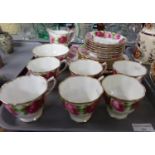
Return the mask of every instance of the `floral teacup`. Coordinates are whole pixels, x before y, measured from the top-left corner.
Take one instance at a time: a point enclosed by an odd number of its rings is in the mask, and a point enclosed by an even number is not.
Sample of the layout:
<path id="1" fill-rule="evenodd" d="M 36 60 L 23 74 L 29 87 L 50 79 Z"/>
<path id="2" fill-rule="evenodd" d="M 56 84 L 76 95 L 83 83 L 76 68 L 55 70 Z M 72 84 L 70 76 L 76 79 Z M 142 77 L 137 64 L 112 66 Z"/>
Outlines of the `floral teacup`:
<path id="1" fill-rule="evenodd" d="M 69 49 L 67 46 L 60 44 L 43 44 L 45 45 L 41 45 L 34 48 L 32 52 L 33 52 L 35 58 L 36 57 L 55 57 L 59 59 L 60 61 L 66 59 L 67 55 L 68 55 Z"/>
<path id="2" fill-rule="evenodd" d="M 60 60 L 54 57 L 40 57 L 42 58 L 37 58 L 30 61 L 27 66 L 28 71 L 30 74 L 39 75 L 45 77 L 47 79 L 52 78 L 50 77 L 55 77 L 55 78 L 62 72 L 66 69 L 67 65 L 66 60 L 64 60 L 60 62 Z M 60 69 L 60 67 L 63 62 L 65 64 L 63 68 Z"/>
<path id="3" fill-rule="evenodd" d="M 99 81 L 96 79 L 90 77 L 84 76 L 73 76 L 75 77 L 70 77 L 63 81 L 59 86 L 59 92 L 61 97 L 63 98 L 65 107 L 69 113 L 72 120 L 76 121 L 77 122 L 87 122 L 91 117 L 92 113 L 93 113 L 98 102 L 103 93 L 103 89 Z"/>
<path id="4" fill-rule="evenodd" d="M 118 72 L 118 74 L 122 74 L 128 76 L 133 77 L 139 80 L 140 81 L 141 81 L 143 77 L 147 74 L 147 69 L 142 65 L 140 63 L 126 60 L 122 60 L 114 62 L 113 67 L 113 72 L 117 74 Z"/>
<path id="5" fill-rule="evenodd" d="M 104 73 L 107 68 L 107 64 L 105 63 L 100 64 L 99 62 L 93 60 L 87 59 L 80 59 L 82 60 L 78 60 L 74 62 L 70 63 L 69 68 L 69 69 L 71 73 L 71 75 L 75 75 L 88 76 L 100 78 L 98 77 L 100 76 Z"/>
<path id="6" fill-rule="evenodd" d="M 60 44 L 68 44 L 71 40 L 73 36 L 74 32 L 75 31 L 69 30 L 71 31 L 63 30 L 57 30 L 47 29 L 47 30 L 49 34 L 50 42 L 51 44 L 55 43 Z"/>
<path id="7" fill-rule="evenodd" d="M 47 93 L 48 93 L 54 88 L 55 82 L 54 84 L 49 86 L 49 82 L 53 81 L 53 78 L 52 78 L 48 80 L 40 76 L 29 75 L 25 76 L 19 77 L 14 80 L 4 84 L 1 88 L 0 93 L 0 102 L 1 100 L 7 110 L 13 115 L 17 117 L 20 120 L 24 122 L 31 122 L 36 120 L 42 115 L 44 102 L 46 94 Z"/>
<path id="8" fill-rule="evenodd" d="M 144 87 L 137 79 L 123 75 L 119 74 L 115 74 L 117 75 L 111 75 L 105 78 L 102 82 L 103 89 L 105 90 L 105 101 L 107 105 L 107 109 L 110 116 L 117 119 L 123 119 L 127 117 L 128 115 L 129 114 L 134 111 L 137 106 L 139 102 L 145 95 L 145 91 L 146 91 Z"/>

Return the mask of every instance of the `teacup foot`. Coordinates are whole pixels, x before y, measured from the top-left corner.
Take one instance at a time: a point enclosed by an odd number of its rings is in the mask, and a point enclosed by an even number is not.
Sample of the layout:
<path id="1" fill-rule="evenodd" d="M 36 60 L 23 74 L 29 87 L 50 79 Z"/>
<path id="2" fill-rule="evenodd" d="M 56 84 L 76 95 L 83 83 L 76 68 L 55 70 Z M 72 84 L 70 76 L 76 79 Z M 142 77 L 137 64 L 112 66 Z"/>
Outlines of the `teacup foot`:
<path id="1" fill-rule="evenodd" d="M 122 119 L 123 119 L 127 118 L 128 114 L 125 114 L 121 113 L 123 114 L 118 114 L 118 113 L 114 111 L 109 109 L 110 108 L 107 108 L 108 114 L 109 112 L 110 117 L 121 120 Z"/>
<path id="2" fill-rule="evenodd" d="M 87 122 L 91 117 L 92 114 L 87 114 L 75 115 L 70 113 L 70 116 L 73 121 L 81 123 Z"/>
<path id="3" fill-rule="evenodd" d="M 41 116 L 43 112 L 43 108 L 40 109 L 40 110 L 35 113 L 31 114 L 27 115 L 29 116 L 23 117 L 18 118 L 20 121 L 28 123 L 28 122 L 32 122 L 38 120 Z"/>

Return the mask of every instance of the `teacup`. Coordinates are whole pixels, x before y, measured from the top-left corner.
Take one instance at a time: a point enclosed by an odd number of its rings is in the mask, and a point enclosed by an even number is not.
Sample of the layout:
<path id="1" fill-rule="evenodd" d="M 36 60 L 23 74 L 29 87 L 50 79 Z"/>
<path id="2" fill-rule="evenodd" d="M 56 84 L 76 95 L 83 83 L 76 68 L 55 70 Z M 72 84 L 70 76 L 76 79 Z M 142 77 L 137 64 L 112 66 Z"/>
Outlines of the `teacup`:
<path id="1" fill-rule="evenodd" d="M 110 116 L 117 119 L 123 119 L 127 117 L 128 115 L 129 114 L 134 111 L 137 106 L 139 102 L 145 95 L 145 89 L 143 85 L 136 79 L 132 77 L 124 76 L 126 75 L 117 74 L 115 75 L 111 75 L 107 77 L 102 81 L 102 85 L 105 92 L 104 97 L 105 95 L 105 101 L 107 105 L 107 109 Z"/>
<path id="2" fill-rule="evenodd" d="M 103 89 L 100 82 L 97 79 L 85 76 L 73 76 L 75 77 L 70 77 L 64 80 L 59 86 L 59 91 L 60 95 L 64 101 L 65 108 L 66 108 L 70 115 L 71 119 L 77 122 L 86 122 L 90 119 L 93 112 L 94 112 L 95 108 L 99 101 L 99 100 L 103 93 Z"/>
<path id="3" fill-rule="evenodd" d="M 49 33 L 50 43 L 54 44 L 52 43 L 63 44 L 67 44 L 69 42 L 71 34 L 71 32 L 64 30 L 57 30 L 47 29 L 48 33 Z"/>
<path id="4" fill-rule="evenodd" d="M 54 57 L 40 57 L 42 58 L 37 58 L 30 61 L 27 66 L 28 72 L 29 73 L 35 75 L 39 75 L 45 77 L 47 79 L 48 79 L 54 76 L 55 78 L 66 69 L 67 65 L 67 64 L 66 60 L 64 60 L 60 62 L 60 60 Z M 63 64 L 65 64 L 63 68 L 60 69 L 61 64 L 65 63 Z"/>
<path id="5" fill-rule="evenodd" d="M 97 77 L 97 78 L 103 74 L 107 68 L 107 64 L 105 63 L 100 64 L 99 62 L 93 60 L 87 59 L 80 59 L 82 60 L 78 60 L 74 62 L 70 63 L 69 68 L 69 69 L 71 73 L 71 75 L 77 75 L 86 76 Z"/>
<path id="6" fill-rule="evenodd" d="M 133 77 L 139 80 L 140 81 L 141 81 L 143 77 L 147 74 L 147 70 L 146 67 L 145 67 L 142 65 L 140 63 L 126 60 L 122 60 L 114 62 L 113 67 L 113 72 L 117 74 L 118 72 L 118 74 L 122 74 L 128 76 Z"/>
<path id="7" fill-rule="evenodd" d="M 0 102 L 1 100 L 7 110 L 13 115 L 17 117 L 20 120 L 24 122 L 31 122 L 36 120 L 42 115 L 44 102 L 46 95 L 54 88 L 55 84 L 53 77 L 51 79 L 47 80 L 40 76 L 29 75 L 25 76 L 19 77 L 15 79 L 14 80 L 4 84 L 1 88 L 0 93 Z M 52 82 L 53 80 L 53 84 L 52 85 L 50 84 L 49 86 L 49 82 Z"/>
<path id="8" fill-rule="evenodd" d="M 33 52 L 35 58 L 36 57 L 55 57 L 59 59 L 59 60 L 63 60 L 66 59 L 67 55 L 68 55 L 69 49 L 67 46 L 60 44 L 43 44 L 45 45 L 41 45 L 34 48 L 32 52 Z"/>

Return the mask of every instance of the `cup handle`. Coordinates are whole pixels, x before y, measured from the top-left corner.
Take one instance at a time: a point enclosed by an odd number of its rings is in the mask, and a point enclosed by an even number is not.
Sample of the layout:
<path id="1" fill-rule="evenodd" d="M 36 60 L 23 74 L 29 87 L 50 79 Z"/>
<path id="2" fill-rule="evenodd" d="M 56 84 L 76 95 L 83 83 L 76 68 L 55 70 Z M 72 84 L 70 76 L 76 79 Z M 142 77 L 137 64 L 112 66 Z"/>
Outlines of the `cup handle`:
<path id="1" fill-rule="evenodd" d="M 61 66 L 64 62 L 64 66 L 61 70 L 60 68 L 58 75 L 60 74 L 66 69 L 68 65 L 66 60 L 62 60 L 61 62 Z"/>
<path id="2" fill-rule="evenodd" d="M 101 64 L 103 68 L 102 72 L 100 73 L 103 74 L 104 74 L 107 69 L 107 63 L 105 62 Z"/>
<path id="3" fill-rule="evenodd" d="M 142 77 L 140 76 L 136 78 L 139 82 L 140 81 L 142 80 Z"/>
<path id="4" fill-rule="evenodd" d="M 48 89 L 46 94 L 48 95 L 54 88 L 56 84 L 56 79 L 53 77 L 52 77 L 47 80 L 48 84 Z"/>
<path id="5" fill-rule="evenodd" d="M 98 78 L 99 82 L 103 82 L 101 81 L 105 78 L 103 74 L 102 76 L 101 76 Z"/>

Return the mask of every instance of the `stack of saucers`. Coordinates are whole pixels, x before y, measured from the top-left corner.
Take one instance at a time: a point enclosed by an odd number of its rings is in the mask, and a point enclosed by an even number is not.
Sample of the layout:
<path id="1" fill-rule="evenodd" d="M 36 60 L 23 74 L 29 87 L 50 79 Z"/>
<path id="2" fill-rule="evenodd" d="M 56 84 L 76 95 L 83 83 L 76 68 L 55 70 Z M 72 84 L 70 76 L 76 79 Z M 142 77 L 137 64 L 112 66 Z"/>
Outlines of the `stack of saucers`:
<path id="1" fill-rule="evenodd" d="M 103 62 L 107 62 L 108 66 L 108 69 L 111 70 L 113 62 L 117 61 L 118 60 L 124 59 L 123 57 L 123 53 L 125 48 L 126 38 L 123 36 L 119 34 L 105 31 L 95 31 L 87 33 L 85 40 L 85 44 L 79 48 L 79 52 L 82 57 L 91 59 L 96 60 L 103 63 Z"/>

